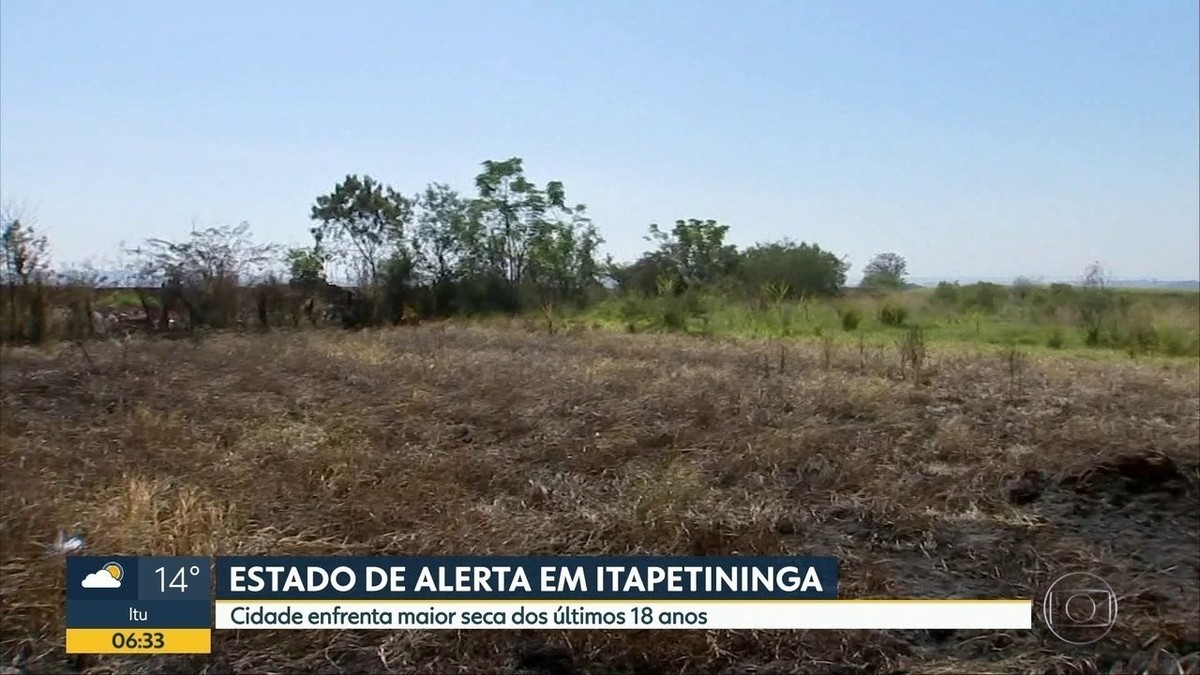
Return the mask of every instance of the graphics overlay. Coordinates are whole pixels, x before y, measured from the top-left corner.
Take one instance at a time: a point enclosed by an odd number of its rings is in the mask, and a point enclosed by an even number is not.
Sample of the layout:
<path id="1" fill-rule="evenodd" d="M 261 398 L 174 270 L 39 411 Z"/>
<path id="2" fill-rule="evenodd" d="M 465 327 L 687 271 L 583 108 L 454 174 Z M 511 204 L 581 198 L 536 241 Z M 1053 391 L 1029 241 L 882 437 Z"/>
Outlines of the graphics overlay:
<path id="1" fill-rule="evenodd" d="M 206 557 L 127 557 L 69 556 L 67 562 L 66 652 L 70 654 L 107 654 L 130 653 L 161 654 L 206 654 L 211 652 L 211 560 Z"/>
<path id="2" fill-rule="evenodd" d="M 385 558 L 217 557 L 215 629 L 308 629 L 447 630 L 512 628 L 583 629 L 908 629 L 923 628 L 1030 629 L 1032 621 L 1032 600 L 838 600 L 838 561 L 831 557 L 740 556 L 736 557 L 637 557 L 571 556 L 549 557 L 482 556 L 476 557 Z"/>
<path id="3" fill-rule="evenodd" d="M 1099 641 L 1111 631 L 1117 620 L 1117 596 L 1109 584 L 1096 575 L 1085 572 L 1073 572 L 1058 578 L 1048 590 L 1043 600 L 1043 617 L 1050 631 L 1060 639 L 1071 644 L 1084 645 Z"/>

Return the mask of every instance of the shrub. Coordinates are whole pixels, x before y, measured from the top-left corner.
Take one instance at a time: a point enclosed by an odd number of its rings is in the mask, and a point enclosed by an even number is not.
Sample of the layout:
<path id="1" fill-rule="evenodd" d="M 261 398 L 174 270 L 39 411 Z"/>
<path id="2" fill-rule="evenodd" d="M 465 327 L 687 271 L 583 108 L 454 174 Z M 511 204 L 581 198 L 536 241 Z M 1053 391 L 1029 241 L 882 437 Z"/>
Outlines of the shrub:
<path id="1" fill-rule="evenodd" d="M 1157 350 L 1160 344 L 1159 334 L 1152 322 L 1148 318 L 1135 316 L 1130 318 L 1123 332 L 1122 341 L 1127 349 L 1133 353 L 1149 353 Z"/>
<path id="2" fill-rule="evenodd" d="M 857 310 L 853 308 L 848 308 L 843 310 L 839 310 L 839 316 L 842 327 L 844 331 L 851 332 L 857 329 L 861 320 L 861 313 Z"/>
<path id="3" fill-rule="evenodd" d="M 922 366 L 926 355 L 926 350 L 923 332 L 920 327 L 911 327 L 899 344 L 902 372 L 910 369 L 914 380 L 920 383 Z"/>
<path id="4" fill-rule="evenodd" d="M 1112 293 L 1108 289 L 1098 288 L 1086 288 L 1076 296 L 1076 307 L 1079 318 L 1079 323 L 1086 344 L 1093 347 L 1102 345 L 1106 343 L 1105 329 L 1111 322 L 1115 309 L 1115 304 Z"/>
<path id="5" fill-rule="evenodd" d="M 617 307 L 617 313 L 623 320 L 630 321 L 634 321 L 645 318 L 652 312 L 649 308 L 650 301 L 641 295 L 630 293 L 622 296 Z"/>
<path id="6" fill-rule="evenodd" d="M 962 288 L 963 307 L 969 310 L 976 310 L 986 314 L 994 314 L 1000 309 L 1006 294 L 1005 288 L 997 284 L 981 282 Z"/>
<path id="7" fill-rule="evenodd" d="M 1037 286 L 1031 279 L 1024 277 L 1017 277 L 1013 282 L 1010 290 L 1013 296 L 1017 299 L 1022 301 L 1031 297 L 1037 290 Z"/>
<path id="8" fill-rule="evenodd" d="M 118 290 L 101 297 L 96 304 L 105 307 L 111 307 L 115 309 L 140 309 L 142 305 L 139 295 L 134 290 Z M 150 296 L 148 299 L 151 305 L 156 308 L 160 308 L 160 303 L 158 297 Z"/>
<path id="9" fill-rule="evenodd" d="M 1189 335 L 1182 331 L 1170 328 L 1164 328 L 1158 331 L 1159 343 L 1159 350 L 1165 355 L 1174 357 L 1191 356 L 1200 356 L 1200 337 L 1193 335 Z"/>
<path id="10" fill-rule="evenodd" d="M 1052 296 L 1062 299 L 1066 299 L 1072 297 L 1075 292 L 1075 287 L 1070 284 L 1064 283 L 1052 283 L 1049 287 L 1049 291 Z"/>
<path id="11" fill-rule="evenodd" d="M 694 288 L 687 290 L 680 294 L 665 294 L 651 301 L 657 305 L 658 310 L 656 318 L 660 328 L 669 332 L 686 332 L 692 319 L 707 320 L 710 313 L 710 308 L 706 297 Z"/>
<path id="12" fill-rule="evenodd" d="M 886 304 L 878 310 L 878 318 L 881 323 L 888 326 L 900 326 L 904 325 L 907 319 L 907 309 L 901 306 L 895 306 Z"/>
<path id="13" fill-rule="evenodd" d="M 1062 349 L 1065 345 L 1065 337 L 1063 332 L 1060 327 L 1055 327 L 1048 338 L 1046 343 L 1049 348 L 1054 349 Z"/>
<path id="14" fill-rule="evenodd" d="M 960 302 L 961 288 L 957 282 L 952 283 L 943 281 L 938 283 L 931 296 L 933 303 L 948 308 L 953 308 L 958 306 Z"/>

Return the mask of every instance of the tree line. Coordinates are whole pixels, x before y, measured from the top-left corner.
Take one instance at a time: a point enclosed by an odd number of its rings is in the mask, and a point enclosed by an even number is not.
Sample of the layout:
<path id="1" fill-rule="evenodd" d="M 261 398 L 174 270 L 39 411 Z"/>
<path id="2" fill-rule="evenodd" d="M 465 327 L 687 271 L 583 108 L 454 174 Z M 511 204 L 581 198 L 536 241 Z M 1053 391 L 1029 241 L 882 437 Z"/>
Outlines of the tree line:
<path id="1" fill-rule="evenodd" d="M 247 224 L 206 228 L 180 241 L 152 238 L 128 250 L 142 309 L 185 310 L 191 324 L 225 328 L 251 316 L 266 325 L 310 318 L 325 301 L 337 306 L 342 323 L 351 326 L 399 323 L 407 316 L 444 316 L 588 306 L 615 293 L 645 297 L 713 295 L 747 299 L 769 291 L 782 299 L 837 295 L 846 284 L 849 262 L 815 243 L 788 240 L 762 243 L 741 250 L 728 242 L 729 225 L 709 219 L 682 219 L 667 227 L 651 223 L 646 238 L 652 247 L 634 261 L 622 263 L 598 255 L 603 241 L 584 204 L 571 202 L 562 181 L 535 182 L 528 177 L 521 157 L 484 161 L 468 196 L 438 181 L 411 195 L 367 175 L 347 175 L 328 193 L 315 197 L 309 213 L 311 244 L 289 248 L 254 242 Z M 48 269 L 48 243 L 26 221 L 5 213 L 2 224 L 4 310 L 0 338 L 39 340 L 52 289 L 95 287 L 102 282 L 98 274 L 78 271 L 54 274 Z M 906 263 L 898 254 L 880 254 L 866 266 L 862 285 L 895 288 L 904 285 Z M 327 272 L 336 266 L 350 270 L 348 289 L 332 285 Z M 78 311 L 92 312 L 90 299 Z M 157 314 L 165 328 L 167 310 Z"/>

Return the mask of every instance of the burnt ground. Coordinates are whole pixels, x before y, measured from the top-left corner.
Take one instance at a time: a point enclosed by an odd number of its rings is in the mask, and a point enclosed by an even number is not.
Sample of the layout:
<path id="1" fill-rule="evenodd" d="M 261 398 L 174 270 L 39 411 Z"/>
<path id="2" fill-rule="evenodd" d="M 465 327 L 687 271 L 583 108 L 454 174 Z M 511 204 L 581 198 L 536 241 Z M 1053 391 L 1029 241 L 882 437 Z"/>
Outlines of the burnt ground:
<path id="1" fill-rule="evenodd" d="M 919 379 L 904 379 L 897 350 L 833 348 L 802 344 L 583 333 L 547 336 L 511 329 L 442 325 L 379 331 L 210 336 L 198 341 L 136 340 L 126 346 L 110 343 L 4 351 L 0 432 L 0 655 L 29 672 L 762 672 L 1131 672 L 1139 669 L 1200 671 L 1200 374 L 1195 360 L 1137 363 L 933 350 Z M 67 657 L 63 655 L 63 558 L 45 552 L 58 528 L 81 529 L 95 554 L 828 554 L 841 558 L 841 597 L 1034 597 L 1065 572 L 1085 570 L 1104 578 L 1119 595 L 1119 622 L 1104 640 L 1081 648 L 1062 643 L 1045 629 L 1005 632 L 601 631 L 217 632 L 211 657 Z"/>

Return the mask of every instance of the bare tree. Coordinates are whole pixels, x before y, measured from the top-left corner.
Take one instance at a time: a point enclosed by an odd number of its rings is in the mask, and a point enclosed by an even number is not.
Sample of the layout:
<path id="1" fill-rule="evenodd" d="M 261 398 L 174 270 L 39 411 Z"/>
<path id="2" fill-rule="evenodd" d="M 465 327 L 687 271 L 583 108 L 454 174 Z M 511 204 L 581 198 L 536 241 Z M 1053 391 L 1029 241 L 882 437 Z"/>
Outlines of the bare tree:
<path id="1" fill-rule="evenodd" d="M 1105 339 L 1107 329 L 1111 332 L 1111 318 L 1114 308 L 1114 299 L 1109 288 L 1111 278 L 1109 272 L 1097 261 L 1085 267 L 1082 280 L 1083 291 L 1078 304 L 1079 317 L 1084 333 L 1086 345 L 1093 346 L 1101 344 Z"/>
<path id="2" fill-rule="evenodd" d="M 129 251 L 135 256 L 138 277 L 144 285 L 158 285 L 162 288 L 161 301 L 160 328 L 166 328 L 170 312 L 184 310 L 192 324 L 218 327 L 231 326 L 239 312 L 239 285 L 256 281 L 275 259 L 276 246 L 253 244 L 248 222 L 230 227 L 214 227 L 192 232 L 187 240 L 180 242 L 157 239 L 146 240 L 145 245 Z"/>
<path id="3" fill-rule="evenodd" d="M 31 218 L 25 206 L 7 202 L 0 209 L 0 270 L 0 305 L 3 309 L 0 336 L 5 339 L 29 339 L 40 342 L 45 336 L 48 310 L 45 287 L 48 273 L 49 246 L 46 239 L 29 224 Z"/>
<path id="4" fill-rule="evenodd" d="M 1082 280 L 1082 285 L 1086 288 L 1094 288 L 1102 290 L 1110 285 L 1111 279 L 1111 273 L 1099 262 L 1097 261 L 1085 267 Z"/>
<path id="5" fill-rule="evenodd" d="M 48 266 L 48 244 L 46 238 L 38 233 L 31 224 L 32 218 L 25 206 L 7 202 L 0 209 L 0 247 L 3 253 L 3 266 L 0 270 L 0 283 L 26 285 L 38 280 L 43 280 Z"/>

